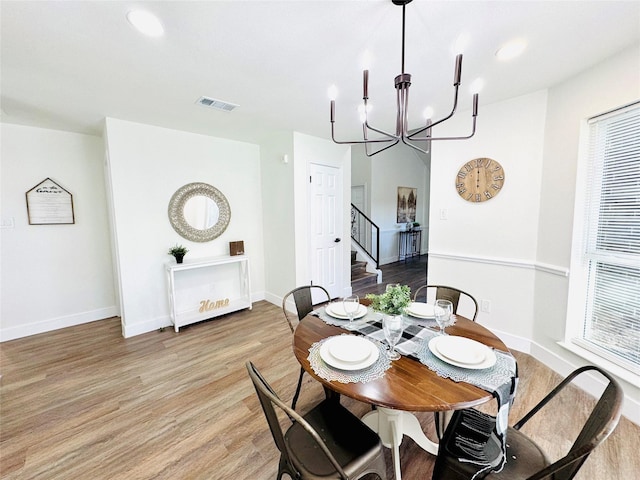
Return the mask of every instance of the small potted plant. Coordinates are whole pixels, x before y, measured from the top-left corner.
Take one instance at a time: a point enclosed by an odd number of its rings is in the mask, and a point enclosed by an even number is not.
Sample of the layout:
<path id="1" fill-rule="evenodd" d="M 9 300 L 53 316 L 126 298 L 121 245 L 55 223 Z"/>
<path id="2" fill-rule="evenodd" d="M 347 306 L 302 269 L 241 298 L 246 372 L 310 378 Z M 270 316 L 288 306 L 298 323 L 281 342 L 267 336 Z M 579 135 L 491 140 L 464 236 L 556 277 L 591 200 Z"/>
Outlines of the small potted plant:
<path id="1" fill-rule="evenodd" d="M 183 263 L 183 259 L 188 250 L 187 248 L 181 245 L 175 244 L 177 245 L 175 245 L 169 249 L 168 254 L 173 255 L 175 258 L 177 263 Z"/>
<path id="2" fill-rule="evenodd" d="M 392 316 L 402 315 L 411 302 L 410 288 L 405 285 L 388 285 L 385 292 L 379 295 L 373 294 L 368 294 L 365 298 L 371 301 L 371 306 L 373 310 Z"/>

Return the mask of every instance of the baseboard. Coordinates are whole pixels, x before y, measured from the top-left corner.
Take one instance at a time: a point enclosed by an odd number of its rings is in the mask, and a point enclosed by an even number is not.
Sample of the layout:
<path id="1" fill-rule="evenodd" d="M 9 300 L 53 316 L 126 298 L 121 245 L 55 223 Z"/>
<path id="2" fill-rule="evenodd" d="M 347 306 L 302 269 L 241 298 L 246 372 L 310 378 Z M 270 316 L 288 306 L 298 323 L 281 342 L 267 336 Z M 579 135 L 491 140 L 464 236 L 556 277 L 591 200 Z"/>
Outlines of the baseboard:
<path id="1" fill-rule="evenodd" d="M 3 342 L 60 329 L 100 320 L 120 315 L 119 310 L 116 306 L 112 306 L 67 316 L 58 317 L 37 322 L 6 328 L 0 330 L 0 342 Z"/>
<path id="2" fill-rule="evenodd" d="M 564 377 L 577 368 L 585 364 L 573 364 L 566 359 L 559 355 L 531 340 L 494 329 L 489 329 L 498 337 L 511 349 L 529 354 L 536 359 L 560 375 Z M 640 426 L 640 401 L 633 398 L 625 392 L 625 398 L 623 408 L 622 415 L 635 424 Z M 601 392 L 604 385 L 603 381 L 591 375 L 587 374 L 576 380 L 576 385 L 591 395 L 596 396 Z"/>

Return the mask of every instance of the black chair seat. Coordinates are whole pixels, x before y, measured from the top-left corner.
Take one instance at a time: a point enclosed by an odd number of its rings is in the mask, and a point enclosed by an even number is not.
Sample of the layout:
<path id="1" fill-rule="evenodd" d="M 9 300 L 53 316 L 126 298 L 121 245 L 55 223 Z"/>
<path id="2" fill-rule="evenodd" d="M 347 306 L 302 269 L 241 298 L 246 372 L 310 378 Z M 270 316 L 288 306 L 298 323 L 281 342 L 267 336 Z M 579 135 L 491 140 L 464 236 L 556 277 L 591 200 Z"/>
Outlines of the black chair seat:
<path id="1" fill-rule="evenodd" d="M 509 428 L 507 432 L 507 460 L 503 470 L 498 473 L 494 472 L 487 478 L 499 480 L 515 480 L 528 478 L 532 472 L 540 471 L 551 463 L 546 455 L 536 443 L 516 429 Z M 478 469 L 476 465 L 459 462 L 456 456 L 447 455 L 438 457 L 434 470 L 433 478 L 452 480 L 470 480 Z M 477 479 L 488 477 L 489 471 L 485 474 L 477 477 Z M 499 446 L 495 437 L 496 442 L 490 444 L 491 448 Z M 497 452 L 491 451 L 489 455 Z"/>
<path id="2" fill-rule="evenodd" d="M 347 410 L 339 404 L 329 400 L 325 400 L 315 407 L 303 417 L 318 433 L 338 462 L 350 477 L 356 473 L 363 474 L 363 466 L 374 463 L 379 454 L 380 442 L 379 436 Z M 285 433 L 285 440 L 292 454 L 291 461 L 298 470 L 307 473 L 304 478 L 310 474 L 315 477 L 324 478 L 339 478 L 335 468 L 302 426 L 296 423 Z"/>

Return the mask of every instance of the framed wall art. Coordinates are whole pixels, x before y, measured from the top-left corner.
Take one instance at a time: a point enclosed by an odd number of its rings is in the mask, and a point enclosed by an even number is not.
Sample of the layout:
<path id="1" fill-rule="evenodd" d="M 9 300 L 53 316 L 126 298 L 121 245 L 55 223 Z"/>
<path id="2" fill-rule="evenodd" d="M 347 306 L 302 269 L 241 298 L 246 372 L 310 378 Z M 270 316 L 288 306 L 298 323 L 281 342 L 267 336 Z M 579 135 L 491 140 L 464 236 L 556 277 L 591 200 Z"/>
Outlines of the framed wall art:
<path id="1" fill-rule="evenodd" d="M 397 200 L 397 223 L 415 222 L 416 216 L 417 194 L 417 188 L 409 187 L 398 187 Z"/>
<path id="2" fill-rule="evenodd" d="M 29 225 L 35 225 L 68 224 L 75 224 L 72 194 L 55 182 L 49 178 L 47 178 L 26 192 L 26 197 Z"/>

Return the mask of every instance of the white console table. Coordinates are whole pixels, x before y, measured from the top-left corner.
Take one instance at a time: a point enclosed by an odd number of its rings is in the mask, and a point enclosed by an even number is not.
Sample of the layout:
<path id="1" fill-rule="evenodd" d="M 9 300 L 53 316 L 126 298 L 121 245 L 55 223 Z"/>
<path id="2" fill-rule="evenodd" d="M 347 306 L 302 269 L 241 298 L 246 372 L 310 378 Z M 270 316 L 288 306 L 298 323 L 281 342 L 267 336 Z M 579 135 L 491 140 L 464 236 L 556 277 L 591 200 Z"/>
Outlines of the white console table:
<path id="1" fill-rule="evenodd" d="M 168 262 L 165 266 L 167 280 L 171 319 L 176 332 L 183 326 L 246 308 L 252 309 L 250 289 L 249 258 L 244 255 L 189 260 L 182 263 Z"/>

